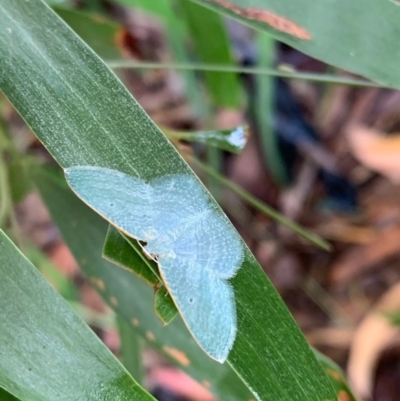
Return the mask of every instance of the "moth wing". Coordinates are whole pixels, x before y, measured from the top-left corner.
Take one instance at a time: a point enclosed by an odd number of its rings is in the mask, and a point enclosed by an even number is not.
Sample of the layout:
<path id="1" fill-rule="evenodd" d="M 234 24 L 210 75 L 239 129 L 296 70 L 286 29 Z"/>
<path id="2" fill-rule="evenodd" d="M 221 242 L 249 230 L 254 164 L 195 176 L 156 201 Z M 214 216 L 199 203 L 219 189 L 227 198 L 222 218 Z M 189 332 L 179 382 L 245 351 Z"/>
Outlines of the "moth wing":
<path id="1" fill-rule="evenodd" d="M 65 171 L 66 179 L 72 189 L 77 195 L 81 199 L 111 223 L 130 236 L 144 240 L 150 235 L 152 229 L 149 206 L 150 198 L 150 185 L 139 179 L 115 170 L 104 168 L 88 166 L 69 167 Z"/>
<path id="2" fill-rule="evenodd" d="M 162 238 L 167 241 L 173 237 L 174 231 L 179 230 L 182 225 L 189 219 L 197 215 L 209 207 L 207 201 L 207 196 L 198 181 L 193 177 L 189 175 L 172 175 L 159 178 L 151 182 L 153 193 L 152 200 L 153 220 L 152 225 Z"/>
<path id="3" fill-rule="evenodd" d="M 192 225 L 186 225 L 170 247 L 179 259 L 192 262 L 197 265 L 201 269 L 207 269 L 213 272 L 217 276 L 221 278 L 226 279 L 233 277 L 241 265 L 243 258 L 243 247 L 239 238 L 229 221 L 216 210 L 211 209 L 199 219 L 195 220 Z"/>
<path id="4" fill-rule="evenodd" d="M 233 289 L 228 281 L 217 278 L 211 271 L 192 264 L 188 261 L 162 257 L 159 261 L 161 275 L 190 332 L 203 350 L 214 359 L 222 363 L 225 361 L 233 345 L 236 333 L 236 313 Z"/>

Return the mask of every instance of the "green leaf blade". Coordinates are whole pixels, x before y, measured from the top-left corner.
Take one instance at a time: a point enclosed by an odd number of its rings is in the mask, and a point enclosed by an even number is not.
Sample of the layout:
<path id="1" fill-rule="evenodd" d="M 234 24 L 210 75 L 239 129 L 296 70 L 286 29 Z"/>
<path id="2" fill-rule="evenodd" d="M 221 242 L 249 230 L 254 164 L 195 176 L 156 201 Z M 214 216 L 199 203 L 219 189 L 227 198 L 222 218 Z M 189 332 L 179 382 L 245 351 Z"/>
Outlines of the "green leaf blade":
<path id="1" fill-rule="evenodd" d="M 142 255 L 138 245 L 133 248 L 135 240 L 130 241 L 114 227 L 110 225 L 106 237 L 103 250 L 103 257 L 109 261 L 120 266 L 131 270 L 150 285 L 154 286 L 161 282 L 158 275 L 157 267 L 154 262 L 146 261 L 144 255 Z"/>
<path id="2" fill-rule="evenodd" d="M 225 27 L 222 18 L 218 15 L 203 7 L 185 0 L 180 0 L 179 4 L 179 8 L 182 13 L 188 28 L 191 32 L 191 38 L 194 43 L 198 57 L 205 63 L 226 64 L 234 64 L 229 45 L 229 38 Z M 209 93 L 213 102 L 217 107 L 238 109 L 242 104 L 242 92 L 237 74 L 231 73 L 205 72 L 205 79 Z"/>
<path id="3" fill-rule="evenodd" d="M 157 316 L 162 320 L 164 324 L 169 324 L 177 316 L 178 312 L 174 303 L 166 288 L 162 287 L 155 292 L 154 306 L 154 310 Z"/>
<path id="4" fill-rule="evenodd" d="M 65 8 L 63 7 L 53 7 L 54 11 L 102 58 L 110 60 L 121 57 L 124 49 L 118 47 L 119 42 L 118 35 L 122 32 L 123 28 L 117 24 L 97 15 L 93 15 L 88 13 Z"/>
<path id="5" fill-rule="evenodd" d="M 39 0 L 16 3 L 10 0 L 6 0 L 0 4 L 0 26 L 6 27 L 0 34 L 0 87 L 13 104 L 17 105 L 18 110 L 28 124 L 63 168 L 79 165 L 90 165 L 114 168 L 129 174 L 138 174 L 144 179 L 150 179 L 157 175 L 153 166 L 143 160 L 143 156 L 150 160 L 156 152 L 163 160 L 171 156 L 175 162 L 163 167 L 164 173 L 171 174 L 190 171 L 180 156 L 117 78 L 91 50 L 52 11 Z M 159 139 L 149 148 L 146 137 L 151 133 Z M 122 147 L 121 143 L 135 143 L 135 147 Z M 110 147 L 110 140 L 117 133 L 116 142 Z M 70 145 L 79 143 L 79 148 Z M 99 101 L 100 94 L 106 94 Z M 18 48 L 17 53 L 12 50 Z"/>
<path id="6" fill-rule="evenodd" d="M 125 367 L 138 382 L 138 383 L 142 383 L 144 374 L 143 359 L 142 353 L 144 344 L 143 339 L 139 337 L 138 333 L 133 329 L 131 324 L 122 318 L 117 316 L 117 321 L 120 340 L 120 357 Z"/>
<path id="7" fill-rule="evenodd" d="M 155 290 L 154 301 L 154 310 L 156 314 L 164 324 L 169 324 L 176 316 L 178 312 L 176 307 L 167 291 L 163 285 L 161 278 L 159 276 L 158 268 L 155 262 L 146 258 L 139 246 L 135 240 L 126 236 L 110 225 L 107 234 L 103 250 L 103 257 L 107 260 L 121 267 L 132 271 L 149 284 Z M 161 287 L 156 290 L 160 285 Z"/>
<path id="8" fill-rule="evenodd" d="M 23 256 L 1 230 L 0 232 L 0 271 L 2 279 L 0 283 L 0 318 L 3 323 L 0 333 L 0 386 L 24 401 L 44 401 L 77 399 L 110 401 L 116 399 L 154 400 L 129 375 L 90 329 L 75 314 L 66 302 L 50 286 L 31 263 Z"/>
<path id="9" fill-rule="evenodd" d="M 3 401 L 20 401 L 17 398 L 12 395 L 1 388 L 0 389 L 0 399 Z"/>
<path id="10" fill-rule="evenodd" d="M 238 401 L 249 400 L 253 397 L 250 391 L 238 377 L 228 364 L 221 365 L 208 357 L 199 347 L 190 335 L 179 315 L 169 326 L 164 326 L 160 320 L 153 312 L 154 292 L 152 288 L 134 274 L 118 267 L 101 258 L 101 251 L 108 224 L 76 197 L 61 178 L 42 168 L 36 175 L 34 179 L 40 193 L 61 233 L 85 275 L 103 298 L 116 313 L 130 323 L 135 330 L 152 346 L 164 354 L 168 359 L 201 383 L 208 382 L 211 386 L 210 390 L 219 398 L 229 401 Z M 81 239 L 76 234 L 77 230 L 83 234 Z"/>
<path id="11" fill-rule="evenodd" d="M 65 168 L 80 165 L 88 165 L 106 167 L 137 176 L 146 181 L 168 174 L 192 174 L 188 166 L 119 81 L 92 51 L 46 6 L 39 0 L 24 2 L 4 0 L 0 4 L 0 26 L 6 28 L 0 31 L 0 87 L 15 106 L 60 165 Z M 309 347 L 282 301 L 250 253 L 246 250 L 246 259 L 233 282 L 236 300 L 239 328 L 236 341 L 229 357 L 229 361 L 260 399 L 302 400 L 317 401 L 334 399 L 330 385 Z M 85 244 L 89 247 L 93 238 L 82 238 L 75 233 L 80 248 Z M 118 294 L 112 294 L 117 300 L 109 300 L 111 304 L 119 303 Z M 76 258 L 80 264 L 84 263 L 85 255 Z M 267 371 L 267 380 L 261 379 Z M 101 235 L 104 241 L 104 230 Z"/>
<path id="12" fill-rule="evenodd" d="M 350 2 L 346 0 L 340 0 L 333 2 L 326 0 L 315 2 L 308 0 L 293 1 L 288 0 L 191 0 L 234 18 L 257 29 L 267 32 L 279 40 L 311 56 L 330 64 L 375 80 L 383 84 L 398 88 L 400 87 L 400 78 L 397 67 L 400 62 L 400 54 L 398 50 L 400 7 L 389 0 L 378 2 L 371 0 L 360 0 L 356 2 Z"/>

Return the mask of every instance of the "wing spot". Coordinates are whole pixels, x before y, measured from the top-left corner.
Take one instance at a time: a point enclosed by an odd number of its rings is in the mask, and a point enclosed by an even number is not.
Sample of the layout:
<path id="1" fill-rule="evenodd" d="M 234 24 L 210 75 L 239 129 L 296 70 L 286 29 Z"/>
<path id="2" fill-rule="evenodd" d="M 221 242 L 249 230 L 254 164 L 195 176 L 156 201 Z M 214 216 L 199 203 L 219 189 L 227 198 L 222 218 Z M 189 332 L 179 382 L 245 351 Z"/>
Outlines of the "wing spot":
<path id="1" fill-rule="evenodd" d="M 311 35 L 307 30 L 288 19 L 278 15 L 270 11 L 257 9 L 252 7 L 248 8 L 243 8 L 237 5 L 233 4 L 226 0 L 206 0 L 209 2 L 213 2 L 247 19 L 254 20 L 264 23 L 279 31 L 293 36 L 299 39 L 306 40 L 311 40 Z"/>
<path id="2" fill-rule="evenodd" d="M 111 296 L 109 300 L 112 306 L 117 307 L 119 303 L 116 297 L 112 296 Z"/>
<path id="3" fill-rule="evenodd" d="M 133 318 L 132 320 L 131 318 L 131 322 L 134 327 L 138 327 L 140 323 L 138 319 L 137 318 Z"/>
<path id="4" fill-rule="evenodd" d="M 162 348 L 164 352 L 177 361 L 182 365 L 186 367 L 190 365 L 190 361 L 186 354 L 178 349 L 166 346 L 163 346 Z"/>
<path id="5" fill-rule="evenodd" d="M 209 381 L 205 380 L 203 380 L 202 383 L 203 386 L 208 389 L 211 388 L 211 383 Z"/>

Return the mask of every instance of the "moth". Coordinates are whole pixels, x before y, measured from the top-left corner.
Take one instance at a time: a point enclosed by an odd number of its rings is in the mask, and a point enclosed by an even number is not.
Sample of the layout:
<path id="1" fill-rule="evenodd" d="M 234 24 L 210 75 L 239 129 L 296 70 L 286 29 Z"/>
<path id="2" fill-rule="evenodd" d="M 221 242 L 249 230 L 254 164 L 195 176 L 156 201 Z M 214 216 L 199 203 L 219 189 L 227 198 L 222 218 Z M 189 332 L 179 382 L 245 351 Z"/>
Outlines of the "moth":
<path id="1" fill-rule="evenodd" d="M 198 180 L 193 175 L 168 175 L 148 181 L 111 169 L 92 166 L 75 166 L 65 170 L 66 179 L 73 191 L 87 204 L 123 233 L 138 240 L 147 255 L 157 262 L 162 279 L 177 307 L 188 329 L 201 348 L 211 357 L 221 363 L 225 361 L 233 345 L 236 336 L 237 324 L 236 310 L 233 289 L 228 280 L 235 276 L 243 261 L 243 246 L 239 237 L 227 219 L 214 204 L 210 202 L 209 196 Z"/>

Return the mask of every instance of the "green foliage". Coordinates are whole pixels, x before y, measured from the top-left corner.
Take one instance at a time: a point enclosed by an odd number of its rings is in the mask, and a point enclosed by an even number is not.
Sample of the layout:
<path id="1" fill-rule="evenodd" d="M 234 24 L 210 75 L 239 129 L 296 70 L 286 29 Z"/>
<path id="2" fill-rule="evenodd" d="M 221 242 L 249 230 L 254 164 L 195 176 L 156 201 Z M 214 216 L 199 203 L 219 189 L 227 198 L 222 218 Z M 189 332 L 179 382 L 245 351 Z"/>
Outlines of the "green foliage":
<path id="1" fill-rule="evenodd" d="M 141 350 L 145 341 L 197 380 L 207 386 L 220 399 L 234 401 L 255 399 L 333 401 L 343 392 L 353 398 L 339 368 L 319 354 L 315 356 L 278 295 L 248 249 L 242 268 L 233 280 L 239 324 L 236 342 L 226 365 L 220 365 L 206 356 L 189 334 L 160 278 L 156 263 L 145 259 L 137 243 L 111 227 L 73 195 L 61 177 L 41 169 L 35 170 L 34 180 L 64 238 L 89 281 L 116 313 L 122 343 L 121 360 L 138 382 L 142 381 Z M 1 89 L 62 168 L 78 165 L 91 165 L 112 168 L 149 180 L 167 174 L 192 174 L 191 170 L 163 134 L 100 59 L 40 0 L 25 2 L 3 0 L 0 4 L 0 81 Z M 153 398 L 139 386 L 63 300 L 48 286 L 39 273 L 19 252 L 2 232 L 0 238 L 0 314 L 5 324 L 0 335 L 0 399 L 18 401 L 10 392 L 23 401 L 43 401 L 59 399 L 61 394 L 68 394 L 68 398 L 107 401 L 114 398 L 142 400 Z M 370 0 L 363 0 L 364 5 L 376 13 L 364 15 L 355 12 L 355 5 L 342 0 L 334 7 L 326 0 L 317 5 L 306 0 L 295 4 L 289 0 L 271 0 L 266 11 L 265 0 L 197 0 L 202 4 L 244 21 L 318 58 L 392 86 L 400 86 L 396 67 L 396 29 L 399 10 L 389 2 L 378 6 Z M 233 62 L 222 18 L 197 4 L 180 0 L 182 21 L 177 23 L 172 5 L 167 1 L 119 0 L 126 4 L 138 6 L 158 16 L 166 26 L 170 45 L 176 60 L 186 67 L 189 57 L 182 38 L 192 37 L 196 57 L 204 63 L 207 88 L 215 106 L 239 108 L 243 97 L 236 73 L 246 71 L 229 65 Z M 122 54 L 116 40 L 121 28 L 116 24 L 72 10 L 56 8 L 56 12 L 105 60 L 118 59 Z M 22 199 L 30 189 L 31 161 L 14 149 L 12 161 L 5 164 L 5 144 L 10 145 L 6 135 L 0 135 L 0 222 L 4 224 L 13 202 Z M 230 143 L 231 130 L 190 133 L 163 130 L 171 140 L 196 141 L 237 153 L 244 148 Z M 285 219 L 212 170 L 195 163 L 257 208 L 326 250 L 328 244 Z M 57 273 L 40 252 L 32 248 L 28 254 L 66 299 L 77 299 L 76 290 Z M 260 126 L 271 113 L 271 78 L 258 78 L 260 93 L 257 110 Z M 194 110 L 198 113 L 202 108 L 195 75 L 189 65 L 184 74 L 188 97 Z M 263 149 L 269 161 L 275 152 L 275 139 L 267 129 Z M 270 26 L 276 15 L 286 20 L 290 34 L 278 31 Z M 271 69 L 272 49 L 264 61 L 266 75 L 285 75 Z M 276 160 L 270 168 L 278 181 L 284 181 Z M 365 46 L 365 33 L 359 28 L 363 23 L 373 27 L 367 31 L 370 45 Z M 260 47 L 271 46 L 271 38 L 261 35 Z M 322 79 L 316 75 L 291 74 L 296 78 Z M 342 83 L 365 85 L 361 80 L 343 79 Z M 265 102 L 268 106 L 264 116 L 262 106 Z"/>
<path id="2" fill-rule="evenodd" d="M 122 361 L 124 365 L 128 371 L 136 380 L 141 385 L 143 381 L 143 374 L 142 353 L 144 342 L 137 333 L 134 329 L 131 324 L 120 317 L 117 317 L 120 340 L 120 354 Z"/>
<path id="3" fill-rule="evenodd" d="M 283 186 L 288 183 L 288 179 L 283 162 L 281 159 L 278 143 L 278 137 L 273 125 L 274 117 L 274 106 L 273 102 L 275 90 L 275 80 L 268 76 L 259 75 L 255 77 L 256 81 L 256 93 L 254 97 L 254 103 L 252 108 L 260 131 L 260 136 L 262 148 L 262 153 L 264 162 L 271 176 L 278 185 Z M 275 54 L 275 41 L 271 36 L 259 31 L 257 38 L 257 45 L 260 56 L 259 64 L 267 68 L 271 68 L 273 66 Z"/>
<path id="4" fill-rule="evenodd" d="M 113 263 L 121 267 L 131 270 L 149 284 L 155 290 L 154 305 L 154 311 L 164 324 L 170 323 L 178 313 L 176 307 L 169 294 L 165 289 L 159 273 L 157 264 L 145 256 L 137 242 L 120 232 L 112 226 L 109 227 L 103 250 L 103 257 Z"/>
<path id="5" fill-rule="evenodd" d="M 2 279 L 0 283 L 0 310 L 2 325 L 0 333 L 0 386 L 24 401 L 49 401 L 60 399 L 60 395 L 68 394 L 68 399 L 107 400 L 111 398 L 146 400 L 150 401 L 154 399 L 138 385 L 90 329 L 76 316 L 67 303 L 46 281 L 33 265 L 23 256 L 2 231 L 0 231 L 0 272 Z"/>
<path id="6" fill-rule="evenodd" d="M 251 392 L 237 376 L 233 369 L 227 364 L 222 365 L 212 360 L 200 349 L 187 330 L 182 320 L 178 317 L 166 327 L 152 311 L 154 299 L 154 291 L 146 282 L 130 272 L 106 261 L 101 256 L 101 251 L 108 228 L 107 223 L 78 199 L 67 186 L 62 177 L 41 170 L 34 179 L 38 189 L 63 237 L 88 280 L 108 304 L 118 315 L 131 324 L 132 328 L 153 347 L 160 351 L 169 359 L 201 383 L 205 381 L 211 383 L 211 391 L 219 398 L 223 398 L 229 401 L 240 401 L 252 398 Z M 78 231 L 81 235 L 77 236 Z"/>
<path id="7" fill-rule="evenodd" d="M 346 0 L 340 0 L 333 2 L 326 0 L 315 2 L 308 0 L 267 0 L 192 0 L 198 3 L 239 20 L 262 31 L 266 31 L 279 40 L 288 44 L 301 51 L 327 63 L 367 77 L 386 85 L 400 88 L 400 78 L 397 67 L 400 61 L 400 54 L 397 50 L 398 44 L 400 9 L 395 1 L 388 1 L 360 0 L 356 2 L 350 2 Z"/>
<path id="8" fill-rule="evenodd" d="M 20 401 L 17 398 L 12 395 L 1 388 L 0 389 L 0 399 L 3 401 Z"/>
<path id="9" fill-rule="evenodd" d="M 179 8 L 192 34 L 196 52 L 201 61 L 206 63 L 223 64 L 228 65 L 233 64 L 233 59 L 231 54 L 227 32 L 222 19 L 215 13 L 194 3 L 189 2 L 186 0 L 179 0 Z M 232 73 L 205 72 L 206 83 L 212 98 L 213 102 L 216 106 L 228 108 L 239 108 L 241 104 L 242 94 L 237 75 Z"/>
<path id="10" fill-rule="evenodd" d="M 122 54 L 122 48 L 120 48 L 119 35 L 123 29 L 119 25 L 97 15 L 92 15 L 82 12 L 60 7 L 54 7 L 54 11 L 87 43 L 89 43 L 91 47 L 101 58 L 111 60 L 120 58 Z"/>
<path id="11" fill-rule="evenodd" d="M 135 175 L 146 181 L 165 174 L 192 174 L 188 166 L 128 92 L 102 62 L 78 37 L 38 0 L 23 4 L 7 0 L 0 5 L 0 24 L 9 28 L 0 33 L 0 85 L 5 93 L 52 155 L 63 168 L 79 165 L 90 165 L 117 169 L 122 172 Z M 238 315 L 238 332 L 234 346 L 229 356 L 229 362 L 257 396 L 262 399 L 271 398 L 285 400 L 291 400 L 299 397 L 317 401 L 332 398 L 330 385 L 300 331 L 279 296 L 250 252 L 247 248 L 245 259 L 240 270 L 232 282 L 234 288 Z M 26 75 L 31 77 L 27 86 Z M 60 65 L 63 69 L 54 69 Z"/>

